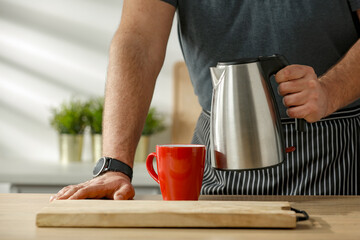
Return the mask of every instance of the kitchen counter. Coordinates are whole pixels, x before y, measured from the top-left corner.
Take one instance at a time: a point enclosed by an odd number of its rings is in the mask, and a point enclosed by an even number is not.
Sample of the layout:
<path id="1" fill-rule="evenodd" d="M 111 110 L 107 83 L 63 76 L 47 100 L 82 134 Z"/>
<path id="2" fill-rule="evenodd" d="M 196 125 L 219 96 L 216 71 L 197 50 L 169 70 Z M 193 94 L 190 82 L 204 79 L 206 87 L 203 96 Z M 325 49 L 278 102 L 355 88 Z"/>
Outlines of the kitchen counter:
<path id="1" fill-rule="evenodd" d="M 303 222 L 299 222 L 296 229 L 198 229 L 172 228 L 168 229 L 160 228 L 40 228 L 36 227 L 35 222 L 36 213 L 48 204 L 49 194 L 0 194 L 0 239 L 49 239 L 53 240 L 62 239 L 85 239 L 89 240 L 94 239 L 98 240 L 105 239 L 197 239 L 217 239 L 221 240 L 232 239 L 272 239 L 276 240 L 287 239 L 318 239 L 360 239 L 360 196 L 201 196 L 201 200 L 230 200 L 289 201 L 293 207 L 307 211 L 310 216 L 310 220 Z M 148 200 L 161 199 L 161 195 L 142 195 L 135 197 L 135 200 Z"/>

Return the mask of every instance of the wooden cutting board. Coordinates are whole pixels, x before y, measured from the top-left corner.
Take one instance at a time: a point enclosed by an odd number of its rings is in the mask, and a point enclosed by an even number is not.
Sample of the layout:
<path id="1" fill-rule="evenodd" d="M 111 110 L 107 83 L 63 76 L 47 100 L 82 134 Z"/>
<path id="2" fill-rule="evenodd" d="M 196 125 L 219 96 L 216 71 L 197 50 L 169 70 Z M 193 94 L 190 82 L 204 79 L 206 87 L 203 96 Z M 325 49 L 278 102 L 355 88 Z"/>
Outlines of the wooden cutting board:
<path id="1" fill-rule="evenodd" d="M 146 201 L 136 200 L 124 201 L 102 200 L 58 200 L 51 203 L 37 214 L 36 219 L 37 226 L 42 227 L 206 227 L 215 228 L 220 227 L 243 228 L 296 228 L 296 214 L 291 210 L 288 202 L 233 201 Z"/>

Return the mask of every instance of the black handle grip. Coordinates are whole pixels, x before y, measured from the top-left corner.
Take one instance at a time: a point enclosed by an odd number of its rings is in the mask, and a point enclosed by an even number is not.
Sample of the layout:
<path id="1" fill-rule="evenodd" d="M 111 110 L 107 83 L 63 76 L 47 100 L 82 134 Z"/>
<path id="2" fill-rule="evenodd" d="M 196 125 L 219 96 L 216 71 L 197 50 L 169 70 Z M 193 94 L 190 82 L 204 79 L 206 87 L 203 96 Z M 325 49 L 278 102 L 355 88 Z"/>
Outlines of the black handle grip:
<path id="1" fill-rule="evenodd" d="M 302 214 L 304 216 L 296 216 L 296 220 L 297 222 L 301 221 L 305 221 L 309 219 L 309 216 L 306 211 L 302 210 L 299 210 L 291 207 L 291 210 L 298 214 Z"/>
<path id="2" fill-rule="evenodd" d="M 289 64 L 287 60 L 283 55 L 275 54 L 276 55 L 265 57 L 259 57 L 263 71 L 265 75 L 269 79 L 270 76 L 277 73 L 280 70 L 285 67 Z M 300 132 L 304 132 L 306 127 L 306 121 L 303 119 L 295 119 L 295 127 L 296 131 Z"/>
<path id="3" fill-rule="evenodd" d="M 295 119 L 295 130 L 299 132 L 305 132 L 306 126 L 306 121 L 303 119 Z"/>

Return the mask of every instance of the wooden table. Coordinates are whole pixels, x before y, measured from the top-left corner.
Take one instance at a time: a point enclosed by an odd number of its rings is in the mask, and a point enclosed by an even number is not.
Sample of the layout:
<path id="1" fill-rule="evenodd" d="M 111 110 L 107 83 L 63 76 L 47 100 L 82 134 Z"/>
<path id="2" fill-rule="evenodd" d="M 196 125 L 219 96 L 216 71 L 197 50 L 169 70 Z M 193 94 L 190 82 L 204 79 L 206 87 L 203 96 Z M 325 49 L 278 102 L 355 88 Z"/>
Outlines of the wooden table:
<path id="1" fill-rule="evenodd" d="M 119 239 L 167 239 L 209 239 L 213 240 L 240 239 L 272 239 L 276 240 L 287 239 L 318 239 L 335 239 L 339 240 L 352 239 L 360 239 L 360 196 L 341 196 L 335 197 L 327 196 L 323 197 L 319 196 L 225 196 L 221 197 L 205 196 L 200 197 L 203 200 L 249 200 L 290 201 L 292 206 L 299 209 L 305 210 L 309 213 L 310 217 L 309 221 L 298 223 L 297 229 L 178 229 L 126 228 L 37 228 L 35 225 L 35 217 L 37 212 L 42 208 L 48 204 L 50 194 L 0 194 L 0 240 L 21 239 L 40 239 L 53 240 L 62 239 L 85 239 L 89 240 L 94 239 L 98 240 Z M 146 195 L 139 196 L 135 199 L 160 199 L 160 195 Z"/>

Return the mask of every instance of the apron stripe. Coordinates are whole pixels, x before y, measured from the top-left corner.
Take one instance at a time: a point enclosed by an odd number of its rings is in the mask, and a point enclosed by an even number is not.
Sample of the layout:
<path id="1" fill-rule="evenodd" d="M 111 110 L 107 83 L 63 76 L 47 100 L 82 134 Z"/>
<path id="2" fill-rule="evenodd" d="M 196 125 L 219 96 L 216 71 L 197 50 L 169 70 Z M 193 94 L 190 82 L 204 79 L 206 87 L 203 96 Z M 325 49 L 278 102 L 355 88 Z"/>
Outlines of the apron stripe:
<path id="1" fill-rule="evenodd" d="M 207 146 L 206 160 L 202 190 L 202 194 L 251 195 L 358 195 L 360 183 L 357 175 L 360 170 L 358 164 L 360 153 L 360 108 L 337 113 L 319 122 L 306 125 L 306 131 L 302 133 L 296 132 L 293 120 L 287 120 L 283 121 L 284 134 L 286 147 L 295 146 L 296 150 L 285 155 L 285 160 L 279 165 L 263 169 L 231 171 L 225 171 L 212 168 L 210 160 L 211 156 L 210 141 L 210 113 L 203 111 L 200 116 L 191 142 L 197 144 L 203 144 Z"/>

